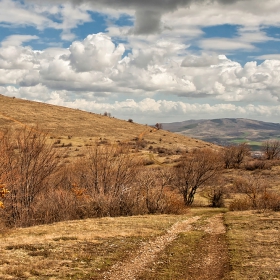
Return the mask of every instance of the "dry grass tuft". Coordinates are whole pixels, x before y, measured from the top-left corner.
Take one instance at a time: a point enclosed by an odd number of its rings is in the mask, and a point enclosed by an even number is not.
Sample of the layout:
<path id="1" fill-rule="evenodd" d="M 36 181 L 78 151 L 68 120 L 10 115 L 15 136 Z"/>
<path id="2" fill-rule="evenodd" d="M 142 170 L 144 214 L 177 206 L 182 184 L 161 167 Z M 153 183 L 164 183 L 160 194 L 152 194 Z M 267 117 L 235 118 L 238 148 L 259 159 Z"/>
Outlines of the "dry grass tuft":
<path id="1" fill-rule="evenodd" d="M 230 212 L 226 213 L 226 223 L 228 231 L 228 238 L 231 261 L 232 271 L 226 279 L 240 279 L 244 280 L 271 279 L 279 279 L 280 271 L 280 249 L 279 244 L 280 216 L 280 212 L 267 212 L 261 213 L 254 211 L 244 211 L 242 212 Z"/>
<path id="2" fill-rule="evenodd" d="M 164 233 L 173 224 L 177 221 L 184 219 L 187 216 L 162 215 L 158 216 L 149 216 L 118 218 L 89 219 L 81 221 L 71 221 L 58 223 L 50 225 L 19 229 L 11 231 L 9 235 L 2 237 L 2 241 L 0 247 L 0 279 L 99 279 L 102 272 L 107 270 L 116 262 L 126 258 L 134 251 L 139 248 L 140 244 L 148 238 L 153 238 Z"/>

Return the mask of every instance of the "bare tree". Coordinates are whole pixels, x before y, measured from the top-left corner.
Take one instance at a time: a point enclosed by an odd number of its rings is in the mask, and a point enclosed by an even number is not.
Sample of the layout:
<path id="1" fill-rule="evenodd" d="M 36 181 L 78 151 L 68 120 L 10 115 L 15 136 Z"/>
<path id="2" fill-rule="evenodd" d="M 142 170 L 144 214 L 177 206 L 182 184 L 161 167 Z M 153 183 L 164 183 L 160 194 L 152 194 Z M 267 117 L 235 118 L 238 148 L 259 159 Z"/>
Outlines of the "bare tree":
<path id="1" fill-rule="evenodd" d="M 181 156 L 181 161 L 175 169 L 177 177 L 177 181 L 176 185 L 178 189 L 183 196 L 184 201 L 185 205 L 189 206 L 193 203 L 194 199 L 197 189 L 205 185 L 209 182 L 214 180 L 218 174 L 222 167 L 222 163 L 220 157 L 218 153 L 212 150 L 208 149 L 199 149 L 201 150 L 196 150 L 186 156 Z"/>
<path id="2" fill-rule="evenodd" d="M 162 129 L 162 124 L 160 123 L 156 123 L 155 127 L 159 130 L 160 129 Z"/>
<path id="3" fill-rule="evenodd" d="M 242 143 L 242 144 L 235 146 L 229 146 L 224 148 L 223 154 L 223 158 L 225 166 L 225 168 L 239 168 L 242 163 L 243 163 L 245 158 L 249 156 L 250 156 L 250 148 L 247 143 Z"/>
<path id="4" fill-rule="evenodd" d="M 262 150 L 266 159 L 269 160 L 270 160 L 274 159 L 279 158 L 280 154 L 280 141 L 278 140 L 267 140 L 269 141 L 265 141 L 262 145 Z"/>
<path id="5" fill-rule="evenodd" d="M 59 163 L 59 157 L 57 157 L 57 152 L 52 145 L 47 143 L 47 138 L 45 134 L 38 131 L 38 130 L 25 128 L 15 133 L 7 133 L 2 136 L 0 143 L 0 149 L 2 153 L 2 161 L 0 167 L 1 169 L 0 173 L 5 175 L 5 183 L 10 192 L 6 199 L 6 206 L 5 211 L 9 213 L 9 223 L 18 226 L 28 226 L 31 222 L 36 199 L 41 192 L 47 187 L 50 176 L 58 169 Z"/>

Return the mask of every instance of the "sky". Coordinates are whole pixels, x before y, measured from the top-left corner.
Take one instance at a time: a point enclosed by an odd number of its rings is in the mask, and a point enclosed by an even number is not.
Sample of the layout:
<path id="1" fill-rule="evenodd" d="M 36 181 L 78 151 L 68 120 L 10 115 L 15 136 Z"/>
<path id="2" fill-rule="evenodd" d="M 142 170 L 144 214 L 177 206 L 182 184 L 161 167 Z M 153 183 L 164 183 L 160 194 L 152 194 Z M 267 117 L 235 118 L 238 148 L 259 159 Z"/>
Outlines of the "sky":
<path id="1" fill-rule="evenodd" d="M 280 0 L 257 1 L 253 0 L 107 0 L 0 0 L 0 94 L 99 113 L 109 112 L 112 116 L 122 119 L 131 119 L 135 122 L 149 124 L 182 121 L 191 119 L 246 118 L 280 123 Z"/>

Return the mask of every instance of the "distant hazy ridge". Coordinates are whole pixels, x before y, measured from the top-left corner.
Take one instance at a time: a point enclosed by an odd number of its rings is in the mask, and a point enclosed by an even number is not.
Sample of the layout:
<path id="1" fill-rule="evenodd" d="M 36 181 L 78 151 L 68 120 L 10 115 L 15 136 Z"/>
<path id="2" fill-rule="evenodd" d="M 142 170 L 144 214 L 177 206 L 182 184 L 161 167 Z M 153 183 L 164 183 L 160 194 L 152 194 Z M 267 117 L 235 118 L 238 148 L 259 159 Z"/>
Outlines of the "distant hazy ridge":
<path id="1" fill-rule="evenodd" d="M 181 122 L 169 123 L 163 123 L 163 128 L 172 132 L 176 132 L 187 136 L 192 137 L 203 140 L 209 142 L 221 145 L 226 145 L 234 143 L 248 142 L 251 146 L 257 148 L 262 141 L 270 139 L 280 139 L 280 123 L 272 123 L 246 119 L 224 118 L 226 119 L 198 120 L 190 120 Z"/>

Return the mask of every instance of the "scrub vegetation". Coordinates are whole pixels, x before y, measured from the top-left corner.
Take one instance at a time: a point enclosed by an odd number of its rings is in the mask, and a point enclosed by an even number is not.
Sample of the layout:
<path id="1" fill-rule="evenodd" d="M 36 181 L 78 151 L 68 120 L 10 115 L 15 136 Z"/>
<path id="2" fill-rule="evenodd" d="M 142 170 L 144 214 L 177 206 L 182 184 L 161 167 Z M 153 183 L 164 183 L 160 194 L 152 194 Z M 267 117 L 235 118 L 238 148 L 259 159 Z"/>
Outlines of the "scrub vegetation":
<path id="1" fill-rule="evenodd" d="M 279 279 L 279 256 L 280 164 L 280 143 L 277 139 L 263 142 L 262 147 L 262 156 L 254 158 L 247 143 L 222 147 L 182 136 L 182 140 L 172 133 L 163 130 L 159 123 L 154 126 L 143 126 L 125 121 L 121 122 L 108 115 L 94 117 L 104 122 L 104 130 L 111 130 L 108 135 L 100 137 L 89 136 L 83 126 L 74 128 L 72 123 L 67 129 L 66 117 L 64 134 L 50 133 L 47 125 L 55 127 L 55 122 L 42 126 L 26 123 L 19 115 L 8 116 L 6 111 L 2 118 L 2 127 L 0 135 L 0 239 L 0 279 L 206 279 Z M 74 110 L 62 108 L 41 104 L 42 108 L 71 114 Z M 75 116 L 80 122 L 89 113 L 81 112 Z M 43 117 L 38 112 L 38 123 L 43 124 Z M 63 127 L 63 115 L 56 115 Z M 126 129 L 126 135 L 120 135 L 118 131 Z M 31 103 L 20 101 L 28 107 Z M 8 102 L 18 102 L 15 98 Z"/>

